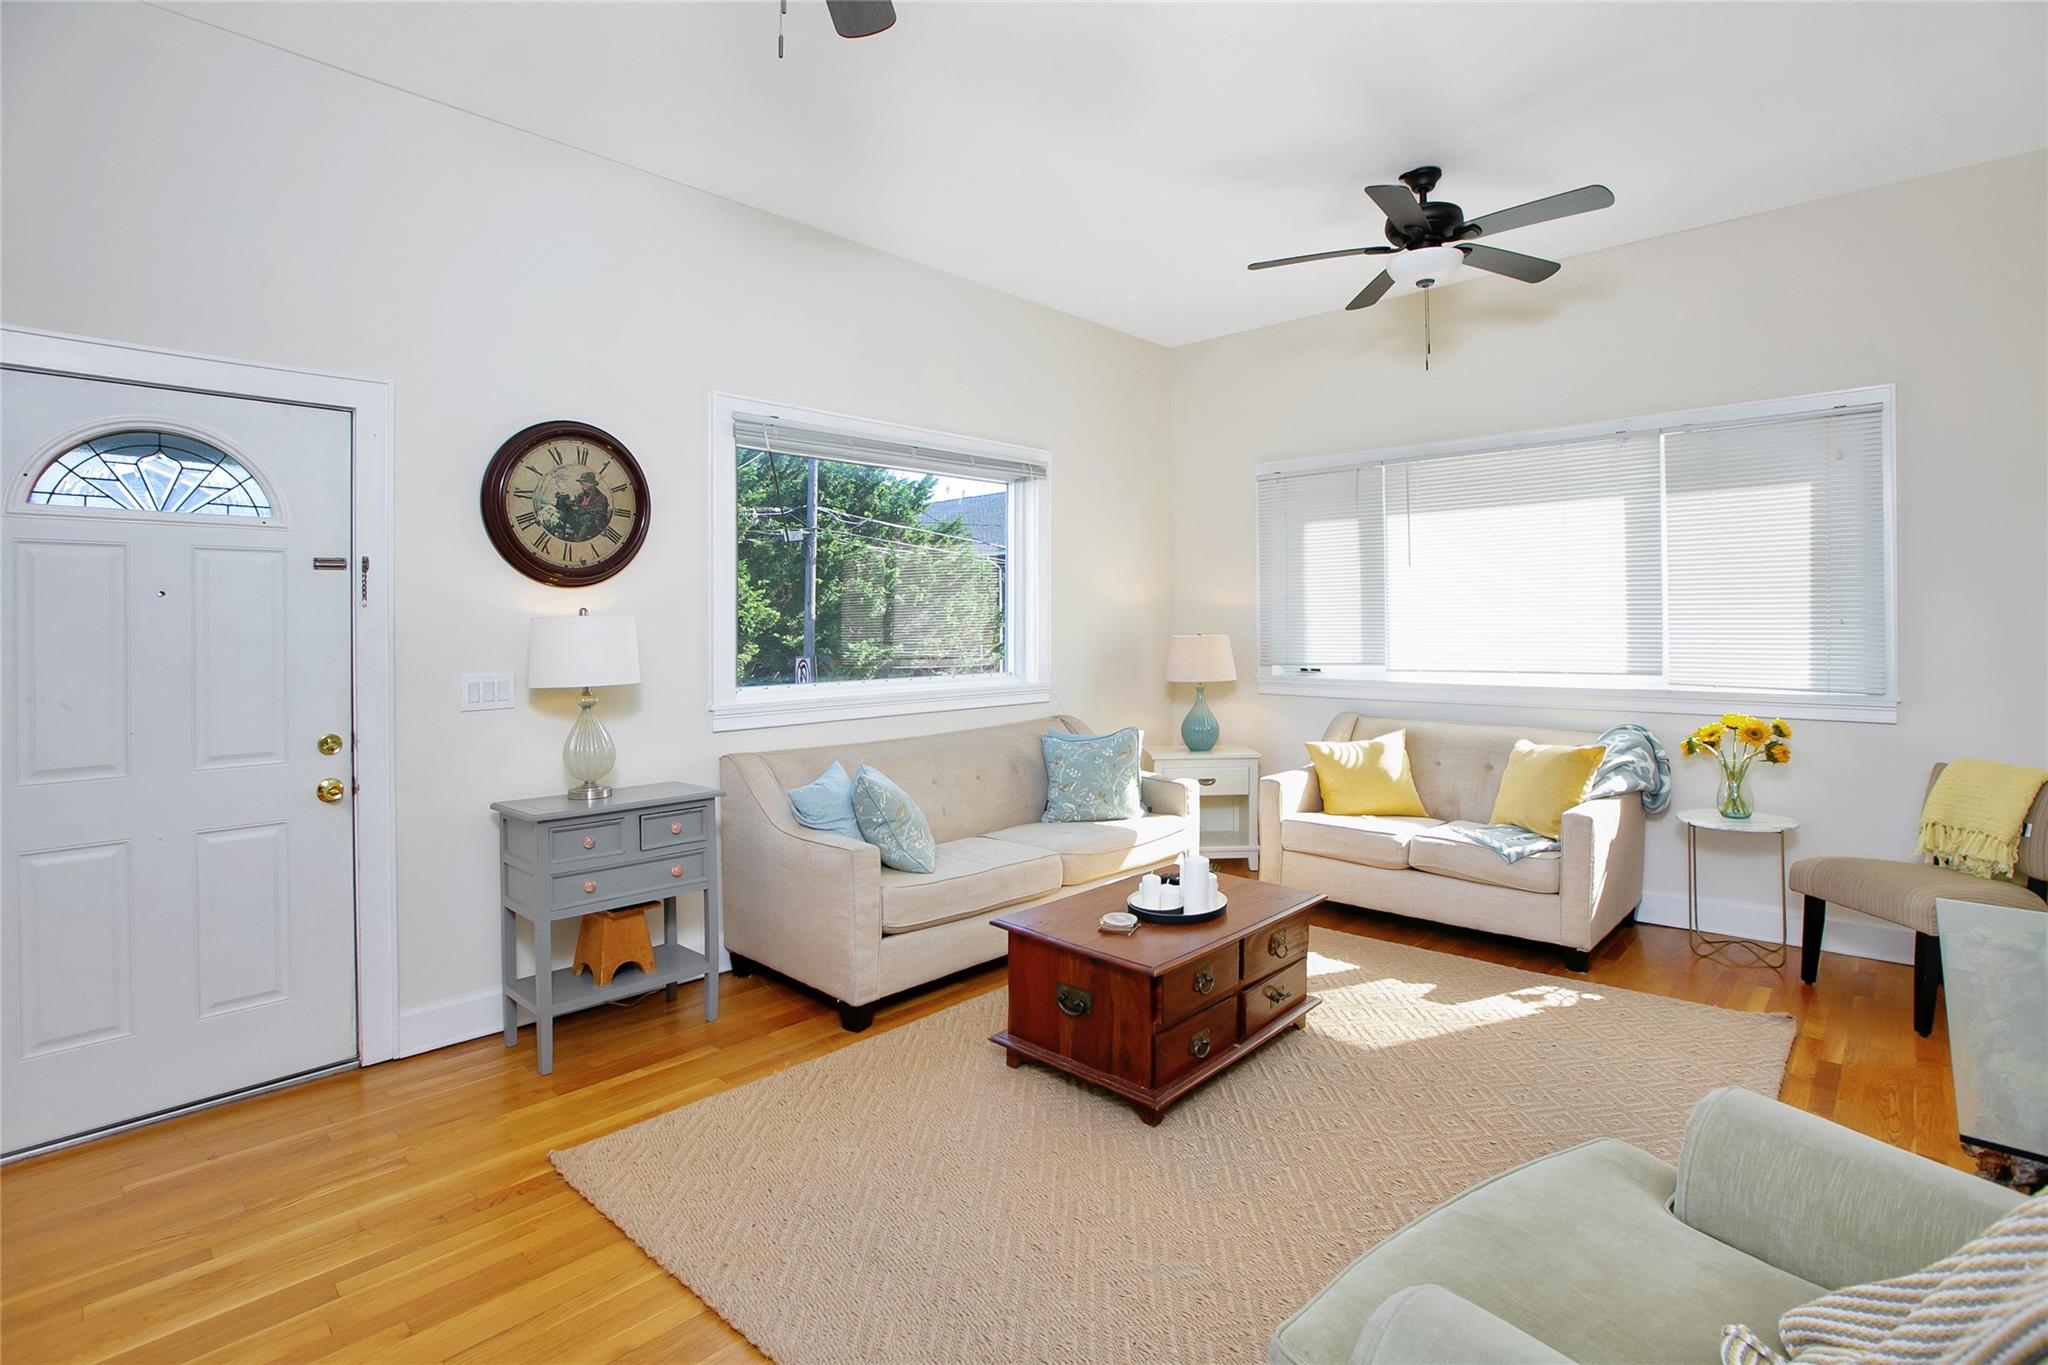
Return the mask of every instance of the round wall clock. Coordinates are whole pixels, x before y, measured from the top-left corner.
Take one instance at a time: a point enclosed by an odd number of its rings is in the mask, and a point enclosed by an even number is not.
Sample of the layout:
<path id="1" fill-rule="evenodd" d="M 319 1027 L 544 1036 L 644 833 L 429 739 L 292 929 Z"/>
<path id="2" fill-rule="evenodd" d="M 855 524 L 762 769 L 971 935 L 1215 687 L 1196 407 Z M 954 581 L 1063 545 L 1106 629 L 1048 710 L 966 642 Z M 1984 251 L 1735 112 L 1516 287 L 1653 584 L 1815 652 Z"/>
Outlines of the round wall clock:
<path id="1" fill-rule="evenodd" d="M 646 479 L 634 458 L 613 436 L 591 425 L 570 421 L 552 421 L 529 426 L 502 444 L 487 468 L 481 488 L 481 515 L 492 543 L 506 561 L 530 577 L 555 586 L 583 586 L 605 580 L 625 567 L 639 550 L 649 523 L 650 504 Z"/>

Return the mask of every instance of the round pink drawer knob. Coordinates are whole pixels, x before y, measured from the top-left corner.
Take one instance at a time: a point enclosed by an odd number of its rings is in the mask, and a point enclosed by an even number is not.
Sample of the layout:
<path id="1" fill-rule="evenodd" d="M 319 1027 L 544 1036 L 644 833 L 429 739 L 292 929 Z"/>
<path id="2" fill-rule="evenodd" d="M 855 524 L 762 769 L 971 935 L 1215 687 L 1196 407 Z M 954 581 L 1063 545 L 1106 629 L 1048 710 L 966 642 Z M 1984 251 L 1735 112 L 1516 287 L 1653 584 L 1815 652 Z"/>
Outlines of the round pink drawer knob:
<path id="1" fill-rule="evenodd" d="M 593 880 L 587 880 L 584 884 L 583 888 L 586 894 L 594 893 L 597 888 L 597 883 Z"/>
<path id="2" fill-rule="evenodd" d="M 582 841 L 582 846 L 587 849 L 593 849 L 595 845 L 594 837 L 590 836 L 585 836 Z"/>
<path id="3" fill-rule="evenodd" d="M 681 822 L 673 822 L 670 827 L 670 834 L 679 836 L 683 829 Z"/>
<path id="4" fill-rule="evenodd" d="M 671 868 L 671 873 L 672 877 L 679 878 L 683 875 L 683 869 L 681 865 L 676 865 Z"/>

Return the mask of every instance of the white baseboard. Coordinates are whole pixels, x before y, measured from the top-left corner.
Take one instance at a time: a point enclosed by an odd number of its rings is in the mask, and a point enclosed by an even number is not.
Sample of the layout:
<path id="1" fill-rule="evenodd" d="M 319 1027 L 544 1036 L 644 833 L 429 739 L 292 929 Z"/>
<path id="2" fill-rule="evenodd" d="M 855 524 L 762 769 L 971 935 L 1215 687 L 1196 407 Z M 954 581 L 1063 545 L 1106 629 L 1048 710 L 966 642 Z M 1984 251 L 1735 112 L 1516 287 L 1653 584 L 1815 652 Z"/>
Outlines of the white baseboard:
<path id="1" fill-rule="evenodd" d="M 406 1057 L 494 1034 L 502 1030 L 501 989 L 494 987 L 402 1010 L 399 1017 L 397 1057 Z M 532 1015 L 521 1007 L 518 1017 L 522 1027 L 532 1024 Z M 721 971 L 730 971 L 729 959 L 721 967 Z"/>
<path id="2" fill-rule="evenodd" d="M 1914 935 L 1910 929 L 1831 906 L 1828 914 L 1823 942 L 1824 952 L 1906 964 L 1913 961 Z M 1716 898 L 1701 898 L 1701 927 L 1709 932 L 1771 943 L 1780 941 L 1778 906 Z M 1682 928 L 1687 927 L 1687 901 L 1682 894 L 1646 890 L 1638 915 L 1638 922 Z M 1795 896 L 1787 909 L 1785 942 L 1795 947 L 1803 943 L 1803 906 Z"/>

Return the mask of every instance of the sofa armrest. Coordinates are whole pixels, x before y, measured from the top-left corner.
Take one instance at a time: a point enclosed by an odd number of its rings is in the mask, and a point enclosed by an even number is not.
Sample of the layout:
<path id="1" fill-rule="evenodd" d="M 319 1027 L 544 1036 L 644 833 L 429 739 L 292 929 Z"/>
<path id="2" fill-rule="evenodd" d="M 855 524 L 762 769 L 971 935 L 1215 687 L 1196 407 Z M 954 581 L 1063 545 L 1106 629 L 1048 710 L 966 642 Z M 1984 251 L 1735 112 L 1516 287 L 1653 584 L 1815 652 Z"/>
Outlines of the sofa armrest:
<path id="1" fill-rule="evenodd" d="M 1141 801 L 1146 809 L 1156 814 L 1167 814 L 1181 816 L 1185 825 L 1185 848 L 1188 853 L 1198 852 L 1200 845 L 1200 808 L 1199 785 L 1192 779 L 1166 777 L 1155 773 L 1141 772 Z"/>
<path id="2" fill-rule="evenodd" d="M 1313 766 L 1304 766 L 1264 775 L 1259 780 L 1257 811 L 1258 828 L 1257 837 L 1260 851 L 1259 876 L 1263 882 L 1279 883 L 1282 879 L 1281 821 L 1288 815 L 1321 809 L 1320 791 Z"/>
<path id="3" fill-rule="evenodd" d="M 765 764 L 754 755 L 729 755 L 720 759 L 722 785 L 726 793 L 720 826 L 722 885 L 726 946 L 849 1004 L 864 1004 L 880 995 L 879 955 L 882 935 L 879 850 L 864 842 L 806 827 L 795 820 L 785 793 Z"/>
<path id="4" fill-rule="evenodd" d="M 1561 892 L 1563 900 L 1563 946 L 1590 951 L 1640 904 L 1643 889 L 1644 815 L 1639 792 L 1588 801 L 1566 810 L 1561 821 Z"/>
<path id="5" fill-rule="evenodd" d="M 1366 1322 L 1350 1357 L 1350 1365 L 1570 1365 L 1567 1358 L 1508 1322 L 1441 1286 L 1425 1283 L 1401 1289 L 1383 1301 Z"/>
<path id="6" fill-rule="evenodd" d="M 2020 1202 L 2021 1196 L 2010 1190 L 1746 1090 L 1724 1087 L 1696 1104 L 1686 1127 L 1672 1209 L 1689 1226 L 1769 1264 L 1829 1289 L 1907 1274 L 1946 1256 Z"/>

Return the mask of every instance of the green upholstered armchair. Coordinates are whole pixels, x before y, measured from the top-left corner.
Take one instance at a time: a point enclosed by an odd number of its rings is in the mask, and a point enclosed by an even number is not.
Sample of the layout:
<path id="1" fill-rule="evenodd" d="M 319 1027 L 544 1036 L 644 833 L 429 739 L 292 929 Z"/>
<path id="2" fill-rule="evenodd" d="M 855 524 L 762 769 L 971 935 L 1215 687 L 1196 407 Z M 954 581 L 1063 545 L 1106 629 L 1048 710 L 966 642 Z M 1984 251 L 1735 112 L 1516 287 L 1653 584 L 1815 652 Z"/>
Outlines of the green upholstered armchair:
<path id="1" fill-rule="evenodd" d="M 1722 1327 L 1742 1322 L 1775 1346 L 1780 1315 L 1828 1290 L 1920 1269 L 1954 1250 L 2021 1201 L 2018 1194 L 1747 1091 L 1731 1088 L 1712 1092 L 1692 1111 L 1677 1168 L 1616 1139 L 1595 1140 L 1519 1166 L 1444 1203 L 1358 1259 L 1272 1333 L 1270 1365 L 1442 1365 L 1716 1361 Z"/>

